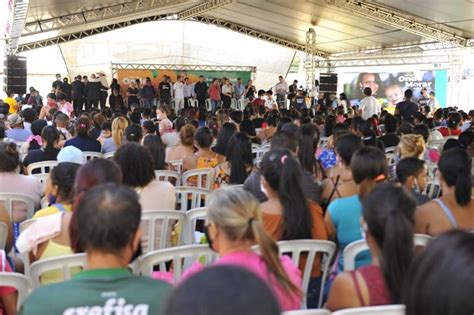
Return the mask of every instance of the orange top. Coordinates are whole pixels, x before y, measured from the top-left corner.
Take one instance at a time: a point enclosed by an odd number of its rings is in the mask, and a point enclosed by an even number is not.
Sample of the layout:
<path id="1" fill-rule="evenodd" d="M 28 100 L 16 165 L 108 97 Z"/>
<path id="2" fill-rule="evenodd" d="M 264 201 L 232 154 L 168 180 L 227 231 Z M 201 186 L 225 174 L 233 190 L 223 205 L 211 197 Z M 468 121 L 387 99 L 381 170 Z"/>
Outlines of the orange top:
<path id="1" fill-rule="evenodd" d="M 308 200 L 308 205 L 310 209 L 311 214 L 313 223 L 312 230 L 312 238 L 316 240 L 328 240 L 328 234 L 326 226 L 324 221 L 322 209 L 316 202 Z M 282 230 L 281 226 L 283 222 L 283 218 L 282 214 L 271 214 L 264 212 L 262 214 L 264 228 L 271 237 L 276 241 L 282 240 Z M 319 277 L 321 274 L 321 254 L 318 254 L 315 258 L 313 269 L 310 277 Z M 302 272 L 304 272 L 304 267 L 306 263 L 306 259 L 304 256 L 300 261 L 299 267 Z"/>

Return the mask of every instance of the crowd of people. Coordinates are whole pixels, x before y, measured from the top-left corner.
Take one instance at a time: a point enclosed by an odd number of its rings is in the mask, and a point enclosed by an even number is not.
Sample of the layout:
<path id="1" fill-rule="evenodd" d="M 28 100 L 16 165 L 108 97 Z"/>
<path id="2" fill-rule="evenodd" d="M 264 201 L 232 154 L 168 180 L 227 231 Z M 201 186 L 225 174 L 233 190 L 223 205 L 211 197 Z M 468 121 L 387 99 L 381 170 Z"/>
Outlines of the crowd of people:
<path id="1" fill-rule="evenodd" d="M 282 311 L 299 309 L 303 300 L 302 281 L 305 259 L 295 266 L 290 257 L 278 255 L 277 241 L 308 239 L 334 241 L 338 247 L 326 285 L 322 286 L 321 255 L 315 257 L 306 296 L 308 309 L 322 305 L 331 311 L 354 307 L 395 304 L 406 304 L 406 314 L 470 314 L 474 309 L 473 301 L 474 217 L 472 161 L 474 157 L 474 109 L 467 113 L 453 108 L 431 108 L 411 102 L 413 91 L 405 90 L 405 101 L 398 103 L 394 113 L 389 113 L 374 102 L 370 88 L 365 88 L 361 103 L 353 106 L 344 96 L 314 94 L 312 100 L 294 83 L 288 87 L 281 76 L 272 91 L 256 90 L 251 81 L 244 87 L 241 81 L 232 87 L 228 79 L 216 80 L 208 87 L 203 76 L 192 91 L 184 92 L 188 78 L 181 75 L 173 86 L 166 76 L 156 91 L 148 78 L 143 85 L 132 82 L 126 93 L 127 101 L 120 100 L 122 92 L 116 79 L 109 87 L 103 72 L 84 83 L 84 77 L 77 76 L 71 85 L 57 76 L 45 104 L 33 88 L 25 103 L 12 104 L 13 94 L 0 103 L 0 193 L 25 194 L 33 200 L 35 209 L 33 224 L 20 235 L 18 225 L 27 218 L 26 208 L 15 204 L 11 217 L 0 203 L 0 221 L 8 226 L 5 250 L 0 252 L 0 271 L 24 272 L 23 263 L 17 252 L 26 253 L 32 262 L 75 253 L 87 253 L 86 270 L 74 269 L 74 280 L 64 281 L 61 271 L 49 271 L 40 278 L 44 287 L 34 291 L 22 305 L 20 314 L 128 313 L 133 314 L 278 314 Z M 183 173 L 200 169 L 212 169 L 206 184 L 212 194 L 206 203 L 207 221 L 200 229 L 205 235 L 204 240 L 220 257 L 209 267 L 194 265 L 185 271 L 178 283 L 131 275 L 128 264 L 151 249 L 140 224 L 143 211 L 177 209 L 176 182 L 159 180 L 154 171 L 166 170 Z M 354 271 L 344 271 L 344 250 L 350 243 L 366 239 L 370 250 L 357 256 Z M 17 291 L 0 285 L 0 310 L 9 315 L 16 314 Z M 44 161 L 58 161 L 42 185 L 30 166 Z M 425 249 L 414 248 L 414 233 L 432 235 L 433 239 Z M 247 99 L 244 110 L 232 108 L 229 98 Z M 83 152 L 104 154 L 104 158 L 84 161 Z M 187 97 L 198 99 L 197 107 L 187 106 Z M 262 158 L 257 158 L 255 148 L 266 151 Z M 208 98 L 213 106 L 209 111 L 205 104 Z M 439 187 L 436 195 L 427 186 Z M 172 226 L 173 234 L 179 233 L 179 226 Z"/>

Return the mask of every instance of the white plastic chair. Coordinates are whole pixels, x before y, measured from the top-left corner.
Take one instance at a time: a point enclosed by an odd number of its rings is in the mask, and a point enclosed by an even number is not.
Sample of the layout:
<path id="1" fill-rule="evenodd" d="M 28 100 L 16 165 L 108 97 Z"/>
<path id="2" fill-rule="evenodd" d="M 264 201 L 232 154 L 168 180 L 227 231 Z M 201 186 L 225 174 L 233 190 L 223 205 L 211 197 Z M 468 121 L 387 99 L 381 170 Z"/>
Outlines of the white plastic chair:
<path id="1" fill-rule="evenodd" d="M 157 180 L 162 181 L 167 181 L 171 183 L 175 186 L 180 186 L 180 182 L 181 176 L 178 172 L 166 170 L 155 170 L 155 176 Z"/>
<path id="2" fill-rule="evenodd" d="M 0 282 L 3 287 L 12 287 L 16 289 L 18 293 L 17 304 L 17 310 L 18 310 L 29 293 L 29 279 L 25 276 L 18 273 L 10 272 L 0 272 Z"/>
<path id="3" fill-rule="evenodd" d="M 84 268 L 86 261 L 86 254 L 82 253 L 83 254 L 76 254 L 68 255 L 45 259 L 34 262 L 30 267 L 30 277 L 32 288 L 33 290 L 41 287 L 41 275 L 45 273 L 50 271 L 61 270 L 63 274 L 65 280 L 71 279 L 71 267 L 79 267 Z"/>
<path id="4" fill-rule="evenodd" d="M 143 248 L 143 252 L 150 252 L 154 250 L 163 249 L 168 247 L 172 230 L 172 226 L 180 221 L 181 226 L 186 226 L 186 214 L 176 210 L 148 210 L 142 212 L 141 222 L 142 226 L 146 226 L 145 232 L 147 236 L 144 239 L 147 244 Z M 182 234 L 178 240 L 178 247 L 182 242 Z M 159 234 L 159 242 L 157 245 L 157 237 Z"/>
<path id="5" fill-rule="evenodd" d="M 355 270 L 355 263 L 357 255 L 366 250 L 370 250 L 366 241 L 367 240 L 362 239 L 351 243 L 347 245 L 344 249 L 343 253 L 344 261 L 344 271 L 350 271 Z M 432 239 L 431 236 L 422 234 L 414 234 L 414 242 L 415 246 L 421 246 L 426 247 L 430 240 Z"/>
<path id="6" fill-rule="evenodd" d="M 188 100 L 188 104 L 190 107 L 197 108 L 198 106 L 198 101 L 196 99 L 190 98 Z"/>
<path id="7" fill-rule="evenodd" d="M 185 239 L 185 243 L 191 245 L 195 243 L 194 240 L 194 234 L 196 230 L 196 225 L 198 220 L 206 220 L 207 218 L 207 210 L 204 206 L 200 208 L 192 209 L 187 212 L 186 213 L 187 221 L 186 219 Z"/>
<path id="8" fill-rule="evenodd" d="M 385 306 L 380 306 L 364 307 L 344 309 L 339 311 L 333 312 L 332 315 L 405 315 L 405 305 L 387 305 Z"/>
<path id="9" fill-rule="evenodd" d="M 394 146 L 390 147 L 386 147 L 385 149 L 385 153 L 388 154 L 394 154 L 397 149 L 397 146 Z"/>
<path id="10" fill-rule="evenodd" d="M 110 152 L 103 154 L 103 158 L 106 159 L 113 159 L 115 152 L 115 151 L 111 152 Z"/>
<path id="11" fill-rule="evenodd" d="M 210 168 L 201 168 L 203 169 L 198 169 L 187 171 L 182 174 L 182 186 L 190 186 L 208 190 L 210 191 L 213 183 L 213 179 L 214 169 Z M 190 180 L 195 178 L 195 181 L 191 182 Z"/>
<path id="12" fill-rule="evenodd" d="M 205 103 L 207 111 L 209 112 L 212 111 L 212 104 L 211 99 L 206 99 Z"/>
<path id="13" fill-rule="evenodd" d="M 281 315 L 331 315 L 331 313 L 329 310 L 323 309 L 311 309 L 307 310 L 299 310 L 283 312 Z"/>
<path id="14" fill-rule="evenodd" d="M 302 304 L 302 309 L 306 309 L 307 305 L 307 295 L 308 287 L 316 256 L 316 254 L 321 253 L 326 257 L 321 258 L 322 279 L 321 288 L 324 288 L 325 283 L 330 267 L 330 262 L 336 250 L 336 244 L 330 241 L 316 240 L 292 240 L 288 241 L 281 241 L 277 243 L 279 249 L 280 255 L 290 254 L 293 261 L 296 266 L 299 266 L 299 262 L 303 254 L 307 256 L 302 281 L 303 299 Z M 321 307 L 322 303 L 323 290 L 320 290 L 319 303 L 318 307 Z"/>
<path id="15" fill-rule="evenodd" d="M 42 162 L 33 163 L 29 165 L 28 164 L 27 170 L 28 174 L 34 176 L 39 179 L 40 182 L 44 185 L 49 174 L 54 167 L 57 166 L 58 162 L 56 161 L 44 161 Z M 36 172 L 38 171 L 40 172 L 35 174 L 32 172 Z"/>
<path id="16" fill-rule="evenodd" d="M 101 153 L 97 152 L 88 151 L 84 151 L 83 154 L 84 163 L 88 162 L 89 160 L 103 158 L 103 155 Z"/>
<path id="17" fill-rule="evenodd" d="M 173 276 L 176 283 L 181 276 L 184 270 L 190 267 L 193 263 L 198 261 L 207 265 L 211 264 L 217 258 L 217 254 L 210 249 L 208 245 L 189 245 L 187 246 L 183 246 L 165 249 L 151 252 L 143 256 L 140 261 L 140 272 L 142 276 L 151 276 L 154 266 L 159 266 L 160 273 L 168 271 L 166 268 L 166 263 L 172 261 Z"/>
<path id="18" fill-rule="evenodd" d="M 179 209 L 181 212 L 185 212 L 191 209 L 199 208 L 205 206 L 210 195 L 210 191 L 206 189 L 191 187 L 182 186 L 180 187 L 176 187 L 175 190 L 177 195 L 176 200 L 179 205 Z"/>
<path id="19" fill-rule="evenodd" d="M 240 99 L 237 101 L 238 109 L 239 110 L 243 111 L 247 105 L 248 104 L 248 100 L 244 99 Z"/>
<path id="20" fill-rule="evenodd" d="M 438 165 L 437 163 L 427 162 L 426 165 L 427 170 L 427 174 L 428 180 L 433 181 L 436 179 L 436 173 L 438 169 Z"/>
<path id="21" fill-rule="evenodd" d="M 27 252 L 23 252 L 25 253 L 20 253 L 18 254 L 22 261 L 23 261 L 24 267 L 24 272 L 25 276 L 29 277 L 30 264 L 29 253 Z M 20 234 L 24 232 L 33 222 L 37 220 L 38 219 L 28 219 L 22 222 L 21 221 L 19 228 Z"/>
<path id="22" fill-rule="evenodd" d="M 175 169 L 178 174 L 181 174 L 182 172 L 182 170 L 183 160 L 170 160 L 172 161 L 167 161 L 167 163 L 171 164 Z"/>
<path id="23" fill-rule="evenodd" d="M 12 193 L 0 193 L 0 202 L 4 202 L 6 209 L 12 220 L 13 222 L 13 203 L 15 202 L 22 203 L 26 205 L 27 215 L 27 219 L 31 219 L 33 217 L 35 208 L 34 201 L 27 195 Z"/>
<path id="24" fill-rule="evenodd" d="M 6 223 L 0 222 L 0 250 L 4 250 L 5 249 L 8 233 L 8 227 Z"/>
<path id="25" fill-rule="evenodd" d="M 252 146 L 252 152 L 254 156 L 254 160 L 261 160 L 266 153 L 270 150 L 270 145 L 268 144 L 263 144 L 260 146 Z"/>

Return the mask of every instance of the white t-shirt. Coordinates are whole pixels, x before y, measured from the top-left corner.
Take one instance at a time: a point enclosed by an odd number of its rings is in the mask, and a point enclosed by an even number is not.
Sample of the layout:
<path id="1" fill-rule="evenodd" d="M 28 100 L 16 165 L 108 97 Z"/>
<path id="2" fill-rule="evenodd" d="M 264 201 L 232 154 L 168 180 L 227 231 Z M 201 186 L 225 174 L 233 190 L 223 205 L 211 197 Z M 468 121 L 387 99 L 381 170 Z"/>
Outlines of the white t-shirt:
<path id="1" fill-rule="evenodd" d="M 232 87 L 229 85 L 225 85 L 225 83 L 222 87 L 222 94 L 232 94 Z"/>
<path id="2" fill-rule="evenodd" d="M 173 87 L 174 93 L 176 99 L 184 99 L 184 83 L 179 81 L 175 83 Z"/>
<path id="3" fill-rule="evenodd" d="M 380 105 L 378 104 L 376 99 L 372 96 L 367 96 L 361 100 L 360 105 L 359 105 L 362 112 L 362 117 L 365 121 L 366 120 L 374 115 L 378 115 L 381 111 Z"/>
<path id="4" fill-rule="evenodd" d="M 285 82 L 278 82 L 275 86 L 275 94 L 284 94 L 288 93 L 289 89 L 288 84 Z"/>
<path id="5" fill-rule="evenodd" d="M 265 107 L 269 109 L 273 109 L 277 108 L 277 105 L 275 100 L 273 99 L 267 99 L 265 102 Z"/>

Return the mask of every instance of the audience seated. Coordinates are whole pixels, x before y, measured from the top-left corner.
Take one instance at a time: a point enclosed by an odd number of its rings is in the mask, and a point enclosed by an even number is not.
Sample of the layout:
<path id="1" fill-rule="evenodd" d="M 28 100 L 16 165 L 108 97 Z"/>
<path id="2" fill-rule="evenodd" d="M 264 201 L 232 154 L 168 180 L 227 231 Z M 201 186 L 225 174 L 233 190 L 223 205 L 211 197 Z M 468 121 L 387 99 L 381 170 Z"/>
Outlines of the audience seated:
<path id="1" fill-rule="evenodd" d="M 196 169 L 209 168 L 215 168 L 218 164 L 217 154 L 211 150 L 211 148 L 213 141 L 213 136 L 211 130 L 207 127 L 202 127 L 197 130 L 195 135 L 195 139 L 197 150 L 194 155 L 185 157 L 183 160 L 183 172 Z"/>
<path id="2" fill-rule="evenodd" d="M 278 257 L 278 248 L 274 241 L 266 234 L 262 220 L 259 202 L 249 193 L 240 188 L 226 187 L 213 192 L 207 208 L 208 220 L 206 228 L 207 238 L 210 248 L 219 253 L 220 259 L 213 265 L 229 265 L 242 267 L 253 273 L 263 280 L 273 291 L 282 310 L 299 309 L 301 298 L 301 273 L 288 256 Z M 185 272 L 184 279 L 201 270 L 203 266 L 196 264 Z M 250 248 L 255 242 L 259 247 L 261 254 L 258 254 Z"/>
<path id="3" fill-rule="evenodd" d="M 197 274 L 191 277 L 186 281 L 180 284 L 172 293 L 167 301 L 164 313 L 167 315 L 186 315 L 190 314 L 199 315 L 220 315 L 224 314 L 229 315 L 280 315 L 280 308 L 272 292 L 268 286 L 264 281 L 245 269 L 232 266 L 226 266 L 225 265 L 208 268 Z"/>
<path id="4" fill-rule="evenodd" d="M 105 154 L 105 153 L 116 152 L 117 148 L 121 146 L 124 141 L 125 137 L 125 131 L 128 126 L 128 120 L 124 117 L 116 117 L 112 122 L 112 126 L 111 137 L 107 138 L 104 142 L 102 146 L 101 152 Z"/>
<path id="5" fill-rule="evenodd" d="M 0 142 L 0 192 L 5 193 L 13 193 L 26 195 L 34 201 L 35 209 L 39 209 L 41 197 L 43 193 L 43 187 L 39 180 L 32 176 L 27 176 L 19 174 L 18 171 L 20 164 L 20 159 L 16 144 L 14 143 L 10 143 Z M 26 217 L 26 209 L 24 204 L 20 203 L 13 203 L 13 217 L 12 219 L 13 223 L 22 222 Z"/>
<path id="6" fill-rule="evenodd" d="M 182 160 L 187 157 L 193 155 L 195 151 L 194 143 L 194 139 L 196 131 L 196 128 L 190 124 L 187 124 L 182 127 L 179 133 L 180 143 L 176 146 L 172 148 L 167 148 L 166 157 L 167 162 L 171 161 Z"/>
<path id="7" fill-rule="evenodd" d="M 28 138 L 21 148 L 23 152 L 28 152 L 32 150 L 40 149 L 41 147 L 40 143 L 42 143 L 41 135 L 42 135 L 43 128 L 47 126 L 47 122 L 44 120 L 37 120 L 32 122 L 29 129 L 33 133 Z"/>
<path id="8" fill-rule="evenodd" d="M 31 164 L 46 161 L 53 161 L 57 160 L 57 156 L 60 151 L 59 146 L 60 134 L 58 130 L 53 126 L 47 126 L 42 129 L 40 144 L 41 142 L 41 148 L 30 150 L 23 161 L 23 170 L 24 174 L 28 174 L 27 167 Z"/>
<path id="9" fill-rule="evenodd" d="M 326 241 L 328 237 L 321 207 L 315 202 L 306 199 L 301 186 L 301 182 L 302 173 L 300 165 L 290 151 L 282 149 L 274 149 L 267 153 L 264 157 L 261 164 L 261 188 L 268 200 L 262 203 L 262 211 L 263 225 L 268 234 L 275 240 L 317 239 Z M 308 291 L 308 299 L 310 307 L 316 307 L 318 304 L 318 299 L 320 290 L 321 278 L 320 257 L 317 257 L 311 275 L 310 287 Z M 304 270 L 305 262 L 304 259 L 300 265 L 300 269 Z"/>
<path id="10" fill-rule="evenodd" d="M 159 135 L 148 134 L 143 138 L 142 143 L 144 147 L 148 148 L 152 156 L 153 160 L 154 170 L 164 170 L 168 168 L 165 162 L 166 155 L 165 151 L 165 145 Z"/>
<path id="11" fill-rule="evenodd" d="M 443 152 L 438 164 L 439 170 L 439 181 L 441 185 L 442 196 L 421 206 L 416 213 L 416 232 L 436 236 L 452 229 L 457 229 L 474 230 L 474 203 L 471 197 L 472 193 L 471 185 L 471 172 L 472 160 L 465 150 L 457 148 Z"/>
<path id="12" fill-rule="evenodd" d="M 14 141 L 21 142 L 25 142 L 32 134 L 30 130 L 29 129 L 25 129 L 23 125 L 23 121 L 22 117 L 18 114 L 11 114 L 10 116 L 9 114 L 7 121 L 10 127 L 10 129 L 6 130 L 6 137 Z"/>
<path id="13" fill-rule="evenodd" d="M 139 124 L 130 124 L 125 130 L 125 140 L 128 142 L 142 143 L 141 142 L 143 138 L 143 131 Z"/>
<path id="14" fill-rule="evenodd" d="M 471 314 L 474 309 L 474 301 L 471 296 L 474 289 L 474 282 L 472 278 L 474 271 L 474 234 L 462 231 L 452 231 L 434 238 L 422 254 L 415 259 L 406 278 L 407 280 L 402 291 L 402 301 L 406 306 L 406 315 L 428 314 L 433 315 L 446 315 Z"/>
<path id="15" fill-rule="evenodd" d="M 15 288 L 9 287 L 5 287 L 0 285 L 0 314 L 16 314 L 16 308 L 17 304 L 18 294 Z M 0 250 L 0 276 L 2 272 L 13 272 L 12 268 L 7 258 L 8 258 L 4 250 Z"/>
<path id="16" fill-rule="evenodd" d="M 252 151 L 251 145 L 252 145 L 250 138 L 246 133 L 238 132 L 231 137 L 227 146 L 226 161 L 216 167 L 214 173 L 215 173 L 214 188 L 216 189 L 226 185 L 243 184 L 247 178 L 254 169 Z"/>
<path id="17" fill-rule="evenodd" d="M 87 256 L 86 268 L 71 280 L 43 287 L 33 292 L 22 305 L 20 313 L 25 315 L 32 314 L 73 314 L 87 310 L 93 310 L 102 313 L 127 310 L 132 313 L 139 314 L 159 314 L 170 288 L 168 284 L 148 278 L 135 276 L 126 268 L 140 245 L 141 230 L 140 225 L 141 209 L 138 196 L 131 188 L 114 184 L 106 184 L 94 188 L 87 192 L 80 201 L 77 207 L 77 226 L 80 232 L 79 239 L 86 252 Z"/>
<path id="18" fill-rule="evenodd" d="M 220 164 L 224 163 L 226 160 L 226 155 L 228 151 L 229 142 L 232 137 L 237 131 L 237 125 L 230 122 L 225 122 L 221 127 L 218 132 L 216 141 L 216 145 L 211 150 L 216 153 L 217 163 Z"/>
<path id="19" fill-rule="evenodd" d="M 81 116 L 83 117 L 78 118 L 74 124 L 76 135 L 74 138 L 70 139 L 65 142 L 65 147 L 71 145 L 76 147 L 82 151 L 93 152 L 101 152 L 101 145 L 99 141 L 93 138 L 89 137 L 89 132 L 91 125 L 89 118 L 85 116 Z"/>
<path id="20" fill-rule="evenodd" d="M 388 165 L 384 153 L 379 149 L 373 146 L 369 146 L 361 149 L 354 153 L 351 162 L 351 168 L 354 181 L 358 186 L 358 193 L 352 196 L 338 199 L 331 202 L 325 215 L 325 220 L 330 239 L 336 240 L 339 246 L 340 250 L 338 261 L 338 271 L 343 269 L 343 257 L 342 252 L 347 245 L 355 241 L 362 239 L 360 219 L 362 212 L 362 205 L 361 200 L 378 184 L 388 179 Z M 363 253 L 356 258 L 356 268 L 360 267 L 370 263 L 370 255 Z"/>
<path id="21" fill-rule="evenodd" d="M 408 157 L 399 161 L 396 167 L 397 178 L 401 185 L 408 189 L 416 200 L 418 206 L 419 206 L 431 200 L 428 196 L 422 194 L 426 188 L 427 184 L 427 170 L 425 166 L 425 162 L 415 157 Z"/>
<path id="22" fill-rule="evenodd" d="M 414 214 L 416 206 L 415 200 L 401 187 L 397 187 L 390 183 L 385 183 L 374 188 L 363 200 L 362 230 L 369 246 L 372 257 L 372 264 L 359 268 L 355 271 L 340 273 L 333 282 L 326 306 L 332 312 L 343 308 L 397 304 L 401 303 L 402 285 L 414 255 Z"/>
<path id="23" fill-rule="evenodd" d="M 425 142 L 422 135 L 408 134 L 410 135 L 403 135 L 400 140 L 398 147 L 398 152 L 400 159 L 408 157 L 415 157 L 419 159 L 424 159 L 425 146 Z"/>

